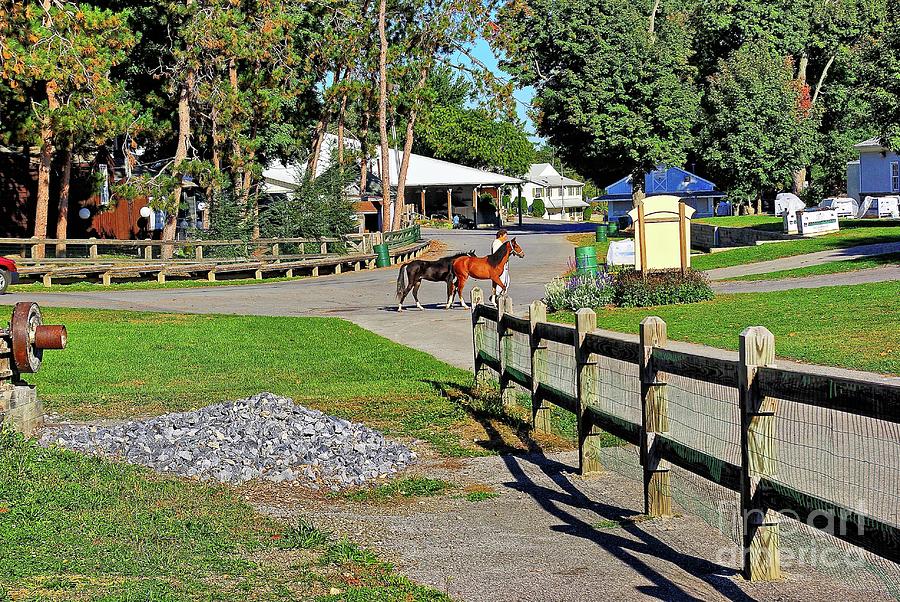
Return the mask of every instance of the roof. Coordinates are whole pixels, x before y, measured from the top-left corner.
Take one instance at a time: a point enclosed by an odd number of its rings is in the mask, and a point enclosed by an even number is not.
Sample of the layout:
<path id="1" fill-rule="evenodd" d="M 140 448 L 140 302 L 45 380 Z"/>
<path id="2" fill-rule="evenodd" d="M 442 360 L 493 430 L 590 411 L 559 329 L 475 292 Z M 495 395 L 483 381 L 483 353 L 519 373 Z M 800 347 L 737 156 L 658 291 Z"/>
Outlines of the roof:
<path id="1" fill-rule="evenodd" d="M 542 200 L 546 208 L 562 209 L 567 208 L 584 208 L 589 206 L 589 203 L 579 199 L 557 199 L 547 198 Z"/>
<path id="2" fill-rule="evenodd" d="M 666 194 L 683 197 L 722 197 L 726 195 L 717 189 L 714 183 L 684 169 L 676 167 L 665 168 L 661 165 L 658 169 L 645 175 L 645 189 L 647 196 L 662 194 Z M 631 199 L 633 191 L 631 181 L 631 175 L 628 175 L 610 185 L 606 189 L 606 194 L 600 198 L 604 200 L 620 200 Z"/>
<path id="3" fill-rule="evenodd" d="M 353 211 L 364 214 L 375 214 L 379 213 L 378 209 L 377 209 L 372 201 L 360 201 L 352 204 Z"/>
<path id="4" fill-rule="evenodd" d="M 549 163 L 539 163 L 531 165 L 528 174 L 524 177 L 527 181 L 544 186 L 554 187 L 565 186 L 583 186 L 582 182 L 560 175 L 556 169 Z"/>
<path id="5" fill-rule="evenodd" d="M 522 180 L 500 174 L 461 165 L 412 153 L 409 159 L 409 166 L 405 186 L 415 188 L 469 186 L 496 186 L 520 184 Z M 263 178 L 266 184 L 266 193 L 284 193 L 295 189 L 306 168 L 305 164 L 295 162 L 287 165 L 275 161 L 263 171 Z M 323 144 L 322 154 L 316 171 L 321 174 L 328 166 L 337 144 L 336 136 L 327 134 Z M 398 168 L 403 154 L 396 149 L 390 149 L 390 172 L 391 186 L 396 187 L 398 179 Z M 380 173 L 380 149 L 371 161 L 370 170 L 377 178 Z M 347 148 L 359 148 L 359 142 L 349 138 L 344 141 Z"/>
<path id="6" fill-rule="evenodd" d="M 412 153 L 409 159 L 409 166 L 405 187 L 448 187 L 460 185 L 490 186 L 507 185 L 513 185 L 521 183 L 520 179 L 457 164 Z M 390 149 L 390 167 L 391 185 L 396 187 L 398 179 L 398 167 L 402 155 L 395 149 Z"/>
<path id="7" fill-rule="evenodd" d="M 885 149 L 881 142 L 880 137 L 875 137 L 864 141 L 858 144 L 854 145 L 854 148 L 861 151 L 869 150 L 870 151 L 875 151 L 879 152 Z"/>

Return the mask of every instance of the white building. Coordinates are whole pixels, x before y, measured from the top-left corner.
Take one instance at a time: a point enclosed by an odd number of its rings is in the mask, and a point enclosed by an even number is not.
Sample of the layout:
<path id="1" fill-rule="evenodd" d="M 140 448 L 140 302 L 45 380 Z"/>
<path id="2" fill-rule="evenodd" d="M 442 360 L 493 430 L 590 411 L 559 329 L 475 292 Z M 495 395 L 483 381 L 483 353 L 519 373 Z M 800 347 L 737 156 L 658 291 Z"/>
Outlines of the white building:
<path id="1" fill-rule="evenodd" d="M 405 203 L 409 211 L 430 216 L 446 217 L 456 215 L 473 220 L 476 225 L 499 223 L 499 200 L 505 192 L 515 194 L 516 187 L 522 182 L 518 179 L 412 153 L 410 157 L 405 187 Z M 296 163 L 288 165 L 275 162 L 262 171 L 267 194 L 286 194 L 296 189 L 306 165 Z M 356 205 L 361 218 L 361 230 L 370 231 L 381 229 L 382 209 L 381 191 L 357 191 L 360 201 Z M 316 172 L 320 175 L 332 164 L 337 152 L 337 137 L 326 133 Z M 376 184 L 380 190 L 381 175 L 380 149 L 376 148 L 369 164 L 369 186 Z M 396 191 L 402 152 L 390 148 L 390 186 Z M 360 142 L 348 137 L 343 143 L 349 151 L 358 151 Z M 478 201 L 484 195 L 490 195 L 493 199 L 487 203 Z"/>
<path id="2" fill-rule="evenodd" d="M 522 197 L 527 199 L 529 208 L 533 207 L 534 199 L 541 199 L 545 207 L 544 219 L 560 221 L 576 221 L 581 219 L 584 209 L 589 205 L 583 199 L 584 183 L 560 175 L 550 163 L 539 163 L 531 165 L 522 188 Z"/>

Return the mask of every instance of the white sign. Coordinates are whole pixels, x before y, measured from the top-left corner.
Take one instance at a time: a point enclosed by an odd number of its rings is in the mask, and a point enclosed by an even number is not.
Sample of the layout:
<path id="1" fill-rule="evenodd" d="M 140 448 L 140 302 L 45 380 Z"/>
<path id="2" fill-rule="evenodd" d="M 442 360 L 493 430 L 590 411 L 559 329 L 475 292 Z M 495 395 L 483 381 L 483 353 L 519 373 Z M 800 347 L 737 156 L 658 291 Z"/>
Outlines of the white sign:
<path id="1" fill-rule="evenodd" d="M 786 211 L 783 215 L 784 232 L 790 234 L 797 234 L 799 230 L 798 231 L 797 216 L 797 211 Z"/>
<path id="2" fill-rule="evenodd" d="M 628 212 L 635 226 L 635 270 L 661 270 L 679 268 L 686 269 L 690 267 L 690 222 L 695 210 L 686 204 L 678 197 L 671 195 L 654 195 L 646 198 L 635 208 Z"/>
<path id="3" fill-rule="evenodd" d="M 797 212 L 797 220 L 799 228 L 799 233 L 804 235 L 811 234 L 820 234 L 839 230 L 839 225 L 837 211 L 833 209 L 809 209 Z"/>
<path id="4" fill-rule="evenodd" d="M 609 244 L 606 261 L 608 265 L 612 266 L 617 265 L 626 265 L 633 266 L 635 263 L 635 248 L 633 238 L 620 241 L 614 241 Z"/>

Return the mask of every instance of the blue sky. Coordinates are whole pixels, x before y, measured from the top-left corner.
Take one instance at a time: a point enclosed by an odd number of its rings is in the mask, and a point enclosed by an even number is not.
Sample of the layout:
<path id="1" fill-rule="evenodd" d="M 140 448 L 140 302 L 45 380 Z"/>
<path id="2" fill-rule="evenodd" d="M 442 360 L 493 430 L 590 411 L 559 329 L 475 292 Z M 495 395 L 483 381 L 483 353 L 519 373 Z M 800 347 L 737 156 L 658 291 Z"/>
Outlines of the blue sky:
<path id="1" fill-rule="evenodd" d="M 487 41 L 479 38 L 472 49 L 471 54 L 479 61 L 490 68 L 498 77 L 507 81 L 510 77 L 499 67 L 497 58 Z M 541 140 L 536 136 L 534 125 L 527 115 L 527 111 L 533 98 L 534 92 L 533 88 L 527 87 L 515 90 L 514 95 L 517 101 L 516 106 L 518 115 L 525 123 L 527 132 L 533 141 Z M 453 60 L 462 65 L 471 66 L 469 58 L 458 52 Z"/>

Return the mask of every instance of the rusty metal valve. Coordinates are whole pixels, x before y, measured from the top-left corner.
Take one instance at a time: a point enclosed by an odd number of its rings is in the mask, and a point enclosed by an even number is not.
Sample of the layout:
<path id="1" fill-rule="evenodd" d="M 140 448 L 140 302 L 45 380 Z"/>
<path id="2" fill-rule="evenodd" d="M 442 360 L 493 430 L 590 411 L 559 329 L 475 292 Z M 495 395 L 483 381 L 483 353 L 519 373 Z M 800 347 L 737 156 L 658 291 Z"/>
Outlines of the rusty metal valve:
<path id="1" fill-rule="evenodd" d="M 66 327 L 62 325 L 44 325 L 40 308 L 35 302 L 21 302 L 16 304 L 9 327 L 7 332 L 0 330 L 0 337 L 8 338 L 10 344 L 15 370 L 20 373 L 33 373 L 38 371 L 41 366 L 43 351 L 47 349 L 65 349 L 67 342 L 67 334 Z"/>

